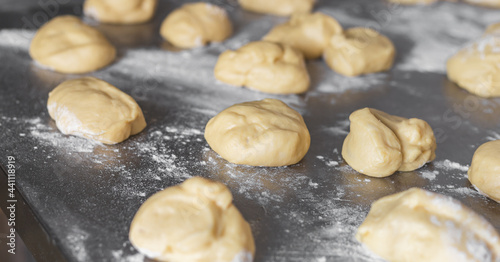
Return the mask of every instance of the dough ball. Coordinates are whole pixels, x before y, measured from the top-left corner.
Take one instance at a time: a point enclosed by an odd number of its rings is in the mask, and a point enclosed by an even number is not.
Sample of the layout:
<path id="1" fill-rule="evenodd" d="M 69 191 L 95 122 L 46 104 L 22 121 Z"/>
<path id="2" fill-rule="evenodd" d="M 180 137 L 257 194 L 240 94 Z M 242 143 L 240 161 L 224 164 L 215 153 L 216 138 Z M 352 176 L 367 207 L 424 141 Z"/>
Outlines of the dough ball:
<path id="1" fill-rule="evenodd" d="M 387 0 L 390 2 L 405 5 L 422 5 L 431 4 L 439 0 Z"/>
<path id="2" fill-rule="evenodd" d="M 136 24 L 149 21 L 153 17 L 157 4 L 158 0 L 90 0 L 86 0 L 83 7 L 83 11 L 85 15 L 103 23 L 120 24 Z"/>
<path id="3" fill-rule="evenodd" d="M 494 140 L 496 141 L 491 141 L 484 144 L 479 147 L 474 154 L 471 165 L 468 172 L 468 177 L 471 183 L 480 191 L 492 199 L 500 203 L 500 140 Z"/>
<path id="4" fill-rule="evenodd" d="M 428 162 L 432 161 L 435 157 L 436 143 L 433 131 L 426 121 L 414 118 L 408 119 L 401 117 L 393 116 L 378 110 L 369 108 L 365 108 L 353 112 L 350 116 L 350 132 L 344 141 L 342 149 L 342 155 L 346 162 L 355 170 L 366 175 L 376 177 L 385 177 L 390 175 L 397 171 L 411 171 L 419 168 Z"/>
<path id="5" fill-rule="evenodd" d="M 85 73 L 97 70 L 112 63 L 116 56 L 116 50 L 100 32 L 93 28 L 85 24 L 78 18 L 68 15 L 55 17 L 39 29 L 32 40 L 29 52 L 31 56 L 36 62 L 55 71 L 63 73 Z"/>
<path id="6" fill-rule="evenodd" d="M 274 99 L 266 99 L 259 101 L 247 102 L 234 105 L 222 111 L 208 122 L 205 129 L 205 138 L 212 149 L 229 162 L 254 166 L 285 166 L 294 164 L 300 161 L 308 151 L 310 144 L 310 136 L 306 125 L 301 115 L 281 101 Z"/>
<path id="7" fill-rule="evenodd" d="M 470 4 L 478 5 L 483 6 L 495 8 L 499 8 L 500 6 L 500 0 L 463 0 L 466 2 Z"/>
<path id="8" fill-rule="evenodd" d="M 209 42 L 219 42 L 228 38 L 232 33 L 232 26 L 225 10 L 215 5 L 202 2 L 186 4 L 170 13 L 163 22 L 160 29 L 160 34 L 168 41 L 175 46 L 183 48 L 191 48 L 203 46 Z"/>
<path id="9" fill-rule="evenodd" d="M 251 262 L 255 251 L 254 241 L 250 227 L 238 210 L 232 203 L 232 194 L 225 185 L 200 177 L 193 177 L 178 185 L 167 188 L 155 194 L 146 200 L 139 209 L 134 217 L 130 227 L 129 237 L 131 242 L 139 251 L 156 260 L 174 262 L 210 262 L 214 261 L 223 262 L 241 261 Z"/>
<path id="10" fill-rule="evenodd" d="M 138 133 L 146 127 L 146 123 L 142 112 L 140 108 L 133 98 L 103 80 L 91 77 L 84 77 L 63 82 L 50 92 L 47 106 L 50 116 L 54 119 L 59 130 L 63 133 L 88 138 L 106 144 L 115 144 L 123 141 L 130 136 Z"/>
<path id="11" fill-rule="evenodd" d="M 447 72 L 448 78 L 459 86 L 476 95 L 483 97 L 500 97 L 500 69 L 497 64 L 500 64 L 500 52 L 497 51 L 500 47 L 500 36 L 498 33 L 498 25 L 493 25 L 487 29 L 484 36 L 459 51 L 447 61 Z"/>
<path id="12" fill-rule="evenodd" d="M 330 39 L 334 34 L 338 34 L 342 32 L 342 28 L 338 22 L 333 18 L 324 14 L 318 12 L 313 14 L 294 14 L 288 22 L 276 26 L 262 39 L 266 41 L 277 42 L 289 45 L 301 51 L 307 59 L 312 59 L 319 58 L 322 54 Z"/>
<path id="13" fill-rule="evenodd" d="M 354 76 L 378 72 L 388 70 L 392 67 L 395 55 L 395 49 L 393 44 L 388 38 L 369 28 L 358 27 L 346 30 L 343 34 L 337 34 L 332 36 L 329 43 L 324 52 L 324 58 L 327 64 L 335 71 L 340 74 L 347 76 Z"/>
<path id="14" fill-rule="evenodd" d="M 314 6 L 315 0 L 258 0 L 240 0 L 238 1 L 242 8 L 253 12 L 271 14 L 281 16 L 289 16 L 293 14 L 304 13 L 310 13 Z"/>
<path id="15" fill-rule="evenodd" d="M 381 198 L 373 203 L 368 215 L 356 233 L 356 239 L 365 245 L 370 250 L 388 261 L 425 262 L 441 262 L 445 261 L 462 262 L 468 261 L 487 262 L 500 261 L 500 237 L 493 226 L 480 216 L 463 205 L 458 201 L 446 196 L 426 191 L 422 189 L 413 188 L 403 192 Z"/>
<path id="16" fill-rule="evenodd" d="M 287 45 L 262 41 L 257 41 L 248 44 L 235 51 L 227 50 L 220 55 L 214 70 L 215 77 L 219 80 L 228 84 L 236 86 L 243 86 L 263 92 L 281 94 L 288 94 L 303 93 L 309 88 L 310 80 L 305 64 L 303 56 L 301 52 Z"/>

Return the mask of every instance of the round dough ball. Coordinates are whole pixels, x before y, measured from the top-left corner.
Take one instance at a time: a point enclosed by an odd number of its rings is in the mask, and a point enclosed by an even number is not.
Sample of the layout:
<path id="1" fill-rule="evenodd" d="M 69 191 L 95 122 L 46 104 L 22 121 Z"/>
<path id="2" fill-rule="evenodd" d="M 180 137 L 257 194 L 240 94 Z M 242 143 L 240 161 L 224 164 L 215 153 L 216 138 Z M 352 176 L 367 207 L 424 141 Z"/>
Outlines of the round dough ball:
<path id="1" fill-rule="evenodd" d="M 212 149 L 229 162 L 254 166 L 285 166 L 297 163 L 306 155 L 310 145 L 310 136 L 306 125 L 301 115 L 281 101 L 274 99 L 265 99 L 260 101 L 247 102 L 234 105 L 222 111 L 208 122 L 205 129 L 205 138 Z"/>
<path id="2" fill-rule="evenodd" d="M 248 43 L 248 44 L 235 51 L 228 50 L 224 52 L 219 56 L 214 72 L 216 79 L 228 84 L 236 86 L 243 86 L 263 92 L 281 94 L 293 94 L 306 92 L 309 87 L 310 80 L 304 60 L 303 56 L 301 52 L 287 45 L 262 41 Z"/>
<path id="3" fill-rule="evenodd" d="M 242 8 L 253 12 L 271 14 L 281 16 L 289 16 L 293 14 L 306 13 L 310 13 L 314 6 L 315 0 L 258 0 L 240 0 L 238 1 Z"/>
<path id="4" fill-rule="evenodd" d="M 500 0 L 463 0 L 466 2 L 470 4 L 478 5 L 495 8 L 499 8 L 500 6 Z"/>
<path id="5" fill-rule="evenodd" d="M 174 262 L 210 262 L 214 261 L 223 262 L 241 261 L 251 262 L 255 251 L 254 241 L 250 227 L 238 210 L 232 203 L 232 196 L 226 185 L 199 177 L 193 177 L 178 185 L 167 188 L 153 195 L 144 202 L 135 215 L 131 224 L 129 234 L 130 241 L 139 251 L 156 260 Z"/>
<path id="6" fill-rule="evenodd" d="M 215 5 L 202 2 L 186 4 L 170 13 L 162 24 L 160 30 L 160 34 L 168 41 L 175 46 L 183 48 L 191 48 L 203 46 L 209 42 L 219 42 L 228 38 L 232 33 L 232 26 L 225 10 Z"/>
<path id="7" fill-rule="evenodd" d="M 381 198 L 373 203 L 370 212 L 356 233 L 356 239 L 362 243 L 370 250 L 388 261 L 425 262 L 441 262 L 445 261 L 462 262 L 468 261 L 489 262 L 500 261 L 500 237 L 493 226 L 480 216 L 457 201 L 449 197 L 416 188 L 413 188 L 403 192 Z"/>
<path id="8" fill-rule="evenodd" d="M 496 23 L 488 26 L 484 34 L 485 36 L 490 35 L 500 35 L 500 23 Z"/>
<path id="9" fill-rule="evenodd" d="M 100 32 L 93 28 L 85 24 L 78 18 L 68 15 L 55 17 L 39 29 L 32 40 L 29 52 L 31 56 L 36 62 L 55 71 L 63 73 L 85 73 L 97 70 L 112 63 L 116 56 L 116 50 Z"/>
<path id="10" fill-rule="evenodd" d="M 145 22 L 151 20 L 155 12 L 158 0 L 86 0 L 83 7 L 83 11 L 86 16 L 91 17 L 98 21 L 103 23 L 120 24 L 136 24 Z"/>
<path id="11" fill-rule="evenodd" d="M 130 136 L 138 133 L 146 127 L 146 123 L 142 112 L 140 108 L 133 98 L 103 80 L 91 77 L 84 77 L 63 82 L 50 92 L 47 105 L 50 116 L 54 119 L 59 130 L 63 133 L 88 138 L 106 144 L 115 144 L 123 141 Z"/>
<path id="12" fill-rule="evenodd" d="M 479 147 L 474 154 L 471 165 L 468 172 L 468 177 L 470 181 L 478 190 L 494 200 L 500 203 L 500 140 L 494 140 L 496 141 L 491 141 L 484 144 Z"/>
<path id="13" fill-rule="evenodd" d="M 378 110 L 369 108 L 365 108 L 356 111 L 351 114 L 349 118 L 351 122 L 350 127 L 350 132 L 344 141 L 342 149 L 342 155 L 346 162 L 355 170 L 366 175 L 376 177 L 385 177 L 390 175 L 397 171 L 412 171 L 435 159 L 436 141 L 432 130 L 428 123 L 422 120 L 414 118 L 408 119 L 401 117 L 393 116 Z"/>
<path id="14" fill-rule="evenodd" d="M 333 18 L 324 14 L 318 12 L 313 14 L 294 14 L 288 22 L 275 26 L 262 40 L 287 44 L 301 51 L 307 59 L 312 59 L 319 58 L 322 54 L 330 39 L 334 34 L 338 34 L 342 32 L 342 28 L 338 22 Z"/>
<path id="15" fill-rule="evenodd" d="M 459 86 L 476 95 L 483 97 L 500 97 L 500 69 L 497 64 L 500 64 L 500 52 L 497 51 L 500 47 L 500 36 L 495 34 L 496 26 L 494 25 L 487 29 L 486 33 L 482 38 L 460 50 L 447 61 L 447 72 L 448 78 Z"/>
<path id="16" fill-rule="evenodd" d="M 329 43 L 324 52 L 324 58 L 329 67 L 338 73 L 347 76 L 354 76 L 378 72 L 388 70 L 392 67 L 395 55 L 395 49 L 393 44 L 388 38 L 369 28 L 357 27 L 344 31 L 344 34 L 337 34 L 332 36 Z"/>

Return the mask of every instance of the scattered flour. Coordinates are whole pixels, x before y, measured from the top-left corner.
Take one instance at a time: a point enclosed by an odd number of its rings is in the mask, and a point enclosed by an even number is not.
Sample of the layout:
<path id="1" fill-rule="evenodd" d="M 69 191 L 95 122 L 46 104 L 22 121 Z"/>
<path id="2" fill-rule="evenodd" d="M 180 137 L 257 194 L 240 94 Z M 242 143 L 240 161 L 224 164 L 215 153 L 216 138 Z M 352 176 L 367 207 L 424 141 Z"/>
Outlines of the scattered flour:
<path id="1" fill-rule="evenodd" d="M 445 160 L 437 161 L 433 162 L 437 169 L 438 168 L 443 169 L 448 171 L 452 170 L 456 170 L 464 172 L 467 172 L 469 168 L 469 166 L 467 165 L 462 165 L 456 162 L 453 162 L 447 159 Z"/>

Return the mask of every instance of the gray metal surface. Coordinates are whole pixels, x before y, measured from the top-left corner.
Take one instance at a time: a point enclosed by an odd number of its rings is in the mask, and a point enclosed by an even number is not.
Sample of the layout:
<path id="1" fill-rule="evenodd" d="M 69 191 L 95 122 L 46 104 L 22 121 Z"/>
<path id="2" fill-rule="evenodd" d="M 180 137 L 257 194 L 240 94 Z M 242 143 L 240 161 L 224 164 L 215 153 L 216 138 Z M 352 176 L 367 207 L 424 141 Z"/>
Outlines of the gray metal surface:
<path id="1" fill-rule="evenodd" d="M 441 65 L 434 63 L 442 56 L 446 57 L 468 41 L 479 35 L 486 25 L 499 17 L 500 12 L 458 3 L 440 3 L 427 7 L 396 7 L 380 1 L 341 1 L 318 1 L 317 9 L 334 16 L 344 28 L 378 24 L 378 29 L 394 41 L 398 54 L 394 68 L 389 72 L 355 78 L 342 77 L 331 71 L 322 60 L 308 61 L 308 67 L 312 80 L 311 90 L 303 95 L 277 96 L 225 85 L 213 79 L 212 70 L 219 53 L 228 48 L 237 48 L 246 42 L 258 39 L 283 18 L 254 14 L 240 10 L 234 2 L 214 2 L 228 9 L 235 24 L 235 35 L 224 43 L 193 50 L 175 50 L 162 42 L 157 33 L 161 20 L 181 1 L 162 1 L 153 22 L 137 26 L 97 25 L 119 49 L 118 62 L 103 70 L 89 74 L 110 82 L 135 98 L 143 110 L 149 126 L 143 132 L 118 145 L 107 146 L 60 134 L 46 110 L 47 93 L 61 82 L 79 76 L 54 73 L 38 67 L 31 61 L 27 49 L 34 30 L 24 23 L 45 12 L 49 18 L 57 13 L 80 13 L 80 2 L 57 1 L 57 12 L 50 14 L 35 0 L 28 10 L 0 8 L 0 56 L 0 131 L 1 163 L 5 166 L 7 154 L 17 158 L 17 188 L 27 202 L 52 241 L 69 261 L 141 261 L 145 258 L 133 248 L 128 240 L 129 224 L 140 205 L 152 194 L 196 174 L 226 183 L 233 193 L 234 202 L 251 225 L 257 248 L 255 261 L 379 261 L 354 240 L 354 234 L 375 199 L 413 187 L 419 187 L 452 196 L 482 215 L 500 231 L 500 205 L 476 192 L 466 178 L 467 167 L 476 148 L 487 140 L 500 139 L 500 100 L 479 98 L 469 94 L 448 81 Z M 312 136 L 311 149 L 298 165 L 277 169 L 230 165 L 211 151 L 203 138 L 204 125 L 215 114 L 231 104 L 268 97 L 281 99 L 302 113 Z M 348 131 L 348 114 L 362 107 L 373 107 L 395 115 L 425 119 L 432 126 L 438 139 L 437 159 L 415 172 L 397 173 L 387 178 L 378 179 L 360 175 L 348 167 L 340 155 L 343 140 Z M 442 52 L 431 52 L 434 44 L 437 49 L 444 47 Z M 432 18 L 442 22 L 430 27 Z M 468 29 L 470 33 L 456 33 Z M 39 254 L 38 261 L 46 261 Z"/>

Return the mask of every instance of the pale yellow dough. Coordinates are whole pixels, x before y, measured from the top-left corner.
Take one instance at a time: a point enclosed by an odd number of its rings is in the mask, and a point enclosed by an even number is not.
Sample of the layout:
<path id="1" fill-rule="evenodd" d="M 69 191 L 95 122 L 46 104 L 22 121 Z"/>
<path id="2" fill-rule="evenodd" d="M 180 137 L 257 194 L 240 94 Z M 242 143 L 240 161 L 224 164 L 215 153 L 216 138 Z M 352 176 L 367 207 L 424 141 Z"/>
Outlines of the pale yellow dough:
<path id="1" fill-rule="evenodd" d="M 466 2 L 470 4 L 478 5 L 495 8 L 500 8 L 500 0 L 463 0 Z"/>
<path id="2" fill-rule="evenodd" d="M 160 35 L 165 39 L 175 46 L 183 48 L 190 48 L 199 47 L 205 45 L 209 42 L 220 42 L 228 38 L 232 33 L 232 25 L 225 10 L 223 8 L 207 3 L 200 2 L 194 3 L 186 4 L 170 13 L 163 22 L 160 29 Z"/>
<path id="3" fill-rule="evenodd" d="M 236 51 L 228 50 L 222 53 L 219 57 L 215 67 L 214 72 L 216 79 L 234 86 L 243 86 L 263 92 L 281 94 L 288 94 L 303 93 L 309 88 L 310 80 L 305 64 L 303 56 L 301 52 L 287 45 L 263 41 L 250 42 Z"/>
<path id="4" fill-rule="evenodd" d="M 432 161 L 435 157 L 436 143 L 433 131 L 426 121 L 414 118 L 408 119 L 401 117 L 391 115 L 375 109 L 365 108 L 356 111 L 351 114 L 349 118 L 351 122 L 350 127 L 350 132 L 344 141 L 342 149 L 342 155 L 346 162 L 355 170 L 366 175 L 376 177 L 385 177 L 390 175 L 397 171 L 411 171 L 419 168 L 428 162 Z"/>
<path id="5" fill-rule="evenodd" d="M 135 24 L 147 22 L 153 17 L 157 4 L 158 0 L 86 0 L 84 4 L 83 9 L 85 15 L 103 23 L 120 24 Z"/>
<path id="6" fill-rule="evenodd" d="M 200 177 L 193 177 L 179 185 L 167 188 L 155 194 L 146 200 L 139 209 L 134 217 L 130 227 L 129 238 L 132 244 L 139 250 L 155 260 L 173 262 L 251 262 L 255 251 L 254 241 L 250 227 L 238 210 L 232 203 L 232 194 L 225 185 Z"/>
<path id="7" fill-rule="evenodd" d="M 450 58 L 447 62 L 447 72 L 448 78 L 459 86 L 476 95 L 483 97 L 500 97 L 500 43 L 499 24 L 494 24 L 489 27 L 481 38 L 462 49 Z"/>
<path id="8" fill-rule="evenodd" d="M 239 0 L 238 2 L 242 8 L 253 12 L 271 14 L 281 16 L 289 16 L 293 14 L 306 13 L 310 13 L 314 6 L 315 0 Z"/>
<path id="9" fill-rule="evenodd" d="M 274 99 L 266 99 L 259 101 L 247 102 L 234 105 L 222 111 L 208 122 L 205 129 L 205 138 L 212 149 L 229 162 L 254 166 L 285 166 L 294 164 L 300 161 L 308 151 L 310 144 L 310 135 L 306 125 L 301 115 L 281 101 Z"/>
<path id="10" fill-rule="evenodd" d="M 93 28 L 85 24 L 77 17 L 68 15 L 55 17 L 39 29 L 32 40 L 29 52 L 32 58 L 40 64 L 58 72 L 65 73 L 84 73 L 94 71 L 112 63 L 116 55 L 116 50 L 100 32 Z"/>
<path id="11" fill-rule="evenodd" d="M 371 29 L 362 27 L 357 27 L 346 30 L 343 34 L 336 34 L 332 36 L 324 52 L 324 58 L 327 64 L 336 72 L 346 76 L 354 76 L 378 72 L 387 70 L 391 68 L 395 57 L 395 49 L 393 43 L 386 37 Z"/>
<path id="12" fill-rule="evenodd" d="M 370 212 L 356 234 L 356 239 L 362 243 L 370 250 L 388 261 L 427 262 L 498 262 L 500 258 L 500 237 L 493 226 L 482 217 L 452 198 L 413 187 L 412 189 L 382 198 L 373 203 Z"/>
<path id="13" fill-rule="evenodd" d="M 500 203 L 500 140 L 494 140 L 496 141 L 491 141 L 484 144 L 479 147 L 474 154 L 471 165 L 468 172 L 468 177 L 471 183 L 478 189 L 492 199 Z"/>
<path id="14" fill-rule="evenodd" d="M 266 41 L 277 42 L 287 44 L 301 51 L 307 59 L 313 59 L 321 57 L 322 54 L 330 39 L 334 34 L 338 34 L 342 32 L 342 28 L 338 22 L 333 18 L 324 14 L 318 12 L 313 14 L 297 14 L 293 15 L 288 22 L 276 26 L 262 39 Z"/>
<path id="15" fill-rule="evenodd" d="M 63 82 L 50 92 L 47 105 L 50 116 L 54 119 L 59 130 L 63 133 L 83 137 L 107 144 L 115 144 L 123 141 L 130 136 L 138 133 L 146 127 L 146 123 L 142 112 L 140 108 L 133 98 L 103 80 L 91 77 L 84 77 Z"/>

